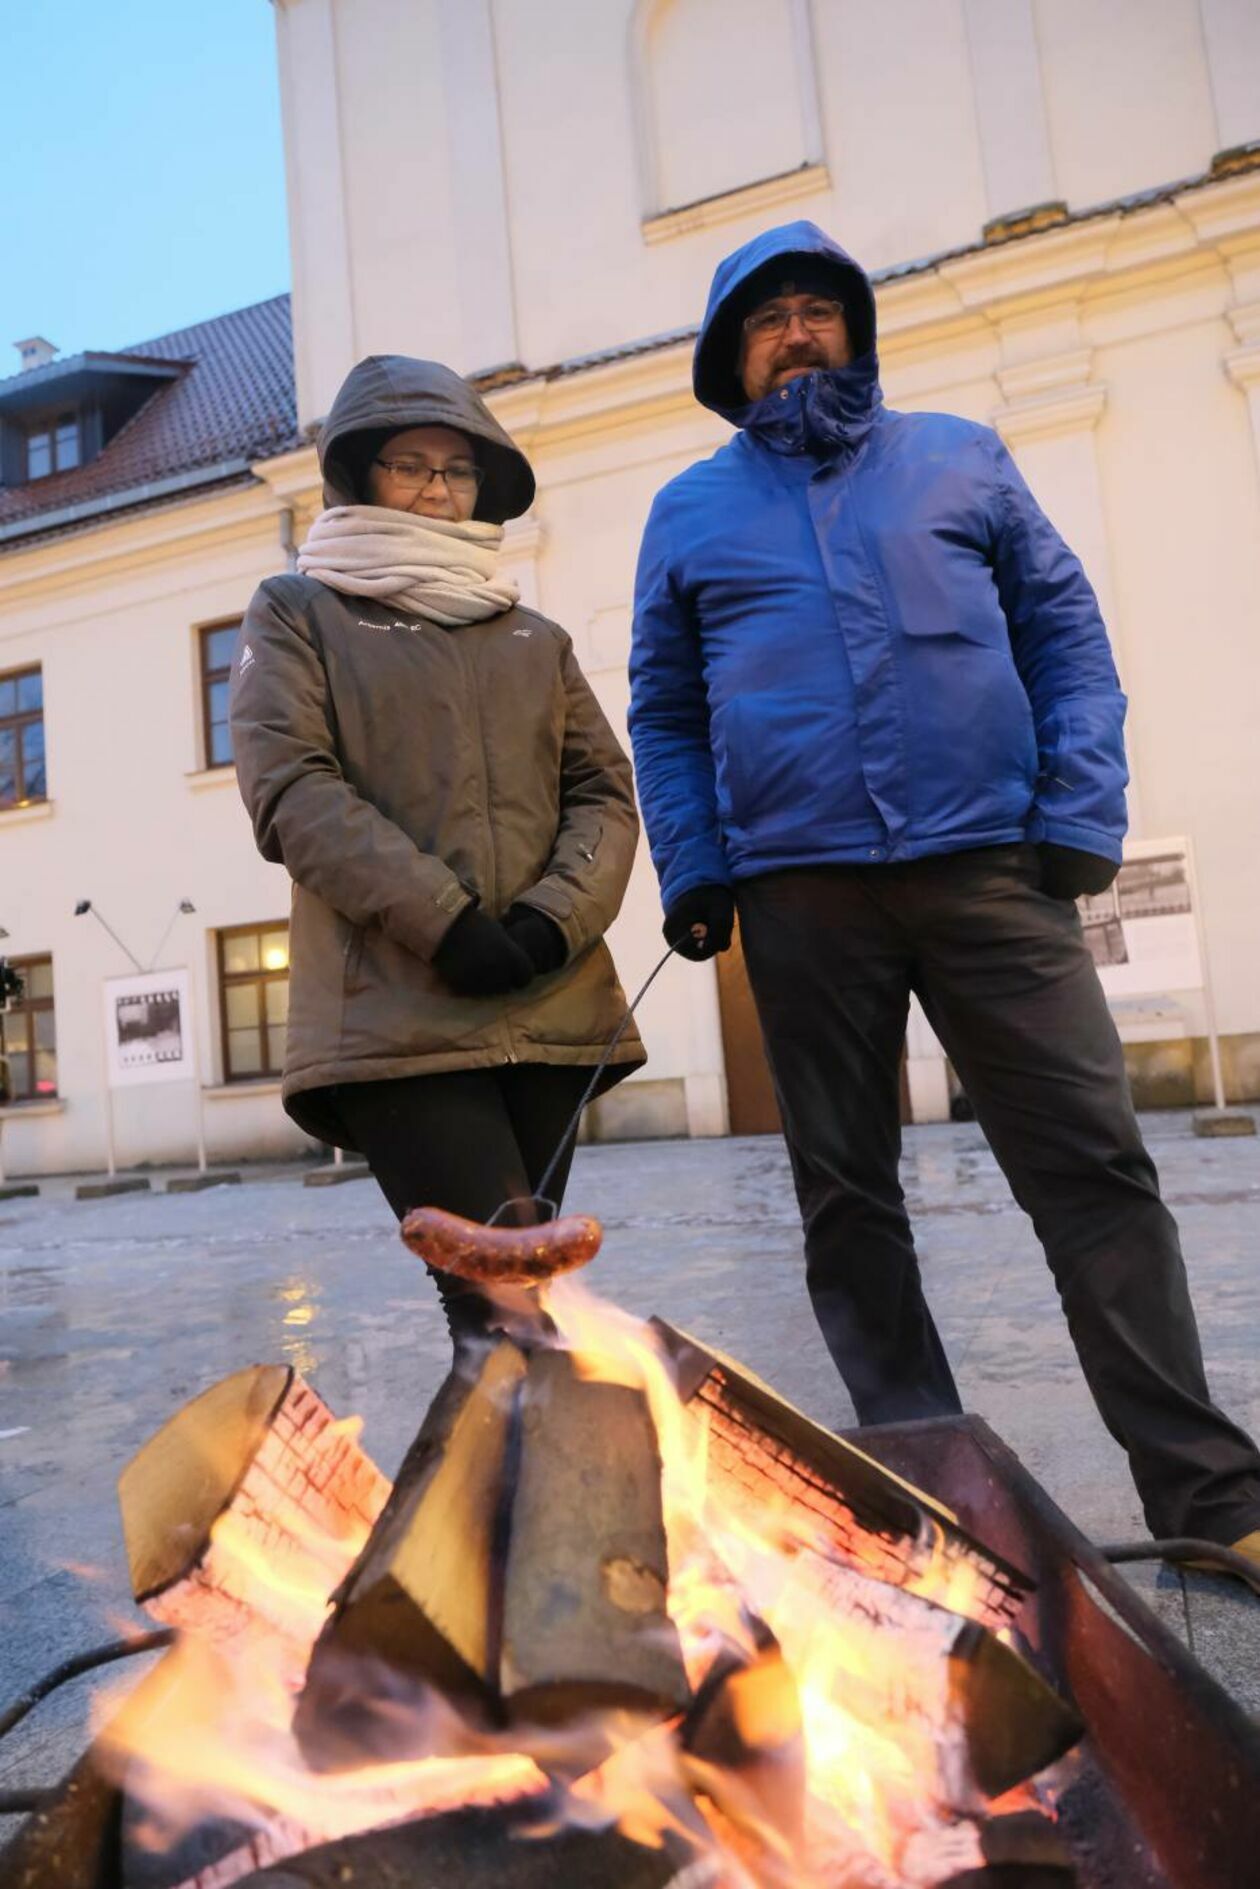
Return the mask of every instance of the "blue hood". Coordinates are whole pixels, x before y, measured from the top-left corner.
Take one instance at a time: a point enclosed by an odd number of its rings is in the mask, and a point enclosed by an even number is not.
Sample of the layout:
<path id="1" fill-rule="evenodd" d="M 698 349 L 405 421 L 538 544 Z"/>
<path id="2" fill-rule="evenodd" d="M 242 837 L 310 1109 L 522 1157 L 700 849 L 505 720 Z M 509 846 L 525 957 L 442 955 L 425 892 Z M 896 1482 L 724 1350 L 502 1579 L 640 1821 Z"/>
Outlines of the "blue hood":
<path id="1" fill-rule="evenodd" d="M 756 303 L 771 293 L 792 262 L 835 270 L 836 293 L 844 302 L 855 359 L 848 368 L 808 377 L 826 387 L 829 405 L 840 405 L 850 423 L 879 404 L 875 301 L 869 280 L 859 265 L 814 223 L 803 220 L 768 229 L 718 264 L 693 359 L 693 388 L 698 401 L 736 426 L 763 431 L 763 423 L 787 419 L 767 401 L 748 403 L 737 372 L 741 321 Z"/>

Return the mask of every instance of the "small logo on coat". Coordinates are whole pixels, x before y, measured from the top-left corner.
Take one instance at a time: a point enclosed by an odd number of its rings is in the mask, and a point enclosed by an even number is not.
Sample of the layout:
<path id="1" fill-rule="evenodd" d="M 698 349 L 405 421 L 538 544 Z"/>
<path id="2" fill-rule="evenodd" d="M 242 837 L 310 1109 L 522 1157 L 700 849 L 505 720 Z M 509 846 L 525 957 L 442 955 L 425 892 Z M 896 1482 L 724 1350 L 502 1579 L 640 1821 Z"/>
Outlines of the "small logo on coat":
<path id="1" fill-rule="evenodd" d="M 256 659 L 252 647 L 246 643 L 241 652 L 238 667 L 238 675 L 244 675 L 254 664 Z"/>
<path id="2" fill-rule="evenodd" d="M 512 633 L 515 637 L 529 638 L 532 634 L 532 628 L 523 626 L 515 629 Z"/>

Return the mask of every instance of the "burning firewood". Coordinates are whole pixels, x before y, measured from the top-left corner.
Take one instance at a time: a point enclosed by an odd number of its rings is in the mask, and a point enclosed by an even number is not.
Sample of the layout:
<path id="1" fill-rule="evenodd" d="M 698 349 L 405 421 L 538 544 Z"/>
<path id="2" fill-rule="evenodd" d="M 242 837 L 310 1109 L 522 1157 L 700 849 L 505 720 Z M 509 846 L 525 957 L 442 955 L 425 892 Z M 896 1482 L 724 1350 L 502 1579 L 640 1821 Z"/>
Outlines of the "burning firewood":
<path id="1" fill-rule="evenodd" d="M 151 1616 L 173 1626 L 193 1626 L 202 1634 L 231 1635 L 258 1612 L 288 1627 L 294 1592 L 307 1592 L 319 1614 L 327 1591 L 350 1563 L 385 1502 L 390 1484 L 357 1445 L 357 1425 L 337 1421 L 312 1389 L 290 1367 L 260 1365 L 236 1373 L 213 1386 L 179 1410 L 130 1461 L 119 1478 L 119 1495 L 133 1594 Z M 285 1590 L 282 1610 L 271 1605 L 279 1587 Z"/>
<path id="2" fill-rule="evenodd" d="M 566 1351 L 536 1351 L 530 1358 L 522 1395 L 519 1455 L 512 1492 L 506 1568 L 500 1689 L 511 1719 L 554 1722 L 600 1706 L 665 1712 L 681 1710 L 691 1699 L 679 1641 L 667 1609 L 668 1568 L 661 1494 L 661 1464 L 653 1420 L 641 1388 L 584 1379 Z"/>
<path id="3" fill-rule="evenodd" d="M 505 1496 L 504 1475 L 527 1358 L 514 1344 L 502 1339 L 447 1376 L 404 1460 L 388 1501 L 364 1550 L 336 1596 L 335 1610 L 314 1647 L 296 1720 L 297 1733 L 313 1762 L 332 1763 L 342 1737 L 355 1753 L 374 1709 L 371 1688 L 364 1685 L 364 1659 L 408 1680 L 430 1683 L 455 1696 L 491 1702 L 498 1686 L 501 1592 L 499 1534 Z"/>
<path id="4" fill-rule="evenodd" d="M 809 1519 L 822 1532 L 832 1553 L 859 1572 L 959 1608 L 995 1631 L 1014 1621 L 1032 1585 L 1028 1577 L 967 1533 L 950 1510 L 848 1442 L 816 1424 L 740 1364 L 656 1318 L 651 1324 L 671 1362 L 678 1392 L 692 1419 L 706 1428 L 708 1473 L 716 1493 L 763 1517 L 768 1527 L 784 1512 Z"/>
<path id="5" fill-rule="evenodd" d="M 334 1764 L 340 1736 L 346 1757 L 397 1733 L 378 1723 L 361 1661 L 373 1658 L 385 1672 L 465 1698 L 475 1715 L 502 1707 L 510 1717 L 551 1722 L 602 1706 L 654 1712 L 680 1710 L 690 1698 L 678 1640 L 666 1610 L 667 1572 L 657 1441 L 643 1393 L 625 1386 L 583 1381 L 564 1352 L 522 1350 L 504 1339 L 485 1350 L 478 1365 L 449 1377 L 399 1472 L 395 1488 L 368 1545 L 337 1596 L 335 1611 L 313 1651 L 296 1723 L 311 1759 Z"/>

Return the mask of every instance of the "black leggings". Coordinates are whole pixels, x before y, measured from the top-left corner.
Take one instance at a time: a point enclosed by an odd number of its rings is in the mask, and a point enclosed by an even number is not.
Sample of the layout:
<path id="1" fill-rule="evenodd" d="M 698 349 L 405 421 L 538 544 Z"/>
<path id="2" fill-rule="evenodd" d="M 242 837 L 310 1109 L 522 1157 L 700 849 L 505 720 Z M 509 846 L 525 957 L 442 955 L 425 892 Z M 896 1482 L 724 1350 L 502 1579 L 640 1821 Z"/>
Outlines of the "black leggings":
<path id="1" fill-rule="evenodd" d="M 483 1222 L 507 1201 L 513 1204 L 500 1215 L 499 1224 L 529 1224 L 540 1216 L 530 1201 L 592 1074 L 587 1067 L 537 1063 L 341 1084 L 329 1096 L 345 1127 L 347 1141 L 361 1152 L 398 1220 L 416 1206 L 434 1206 Z M 442 1275 L 433 1274 L 454 1337 L 483 1331 L 487 1304 L 476 1289 Z M 572 1159 L 573 1143 L 569 1143 L 548 1185 L 548 1196 L 559 1210 Z"/>

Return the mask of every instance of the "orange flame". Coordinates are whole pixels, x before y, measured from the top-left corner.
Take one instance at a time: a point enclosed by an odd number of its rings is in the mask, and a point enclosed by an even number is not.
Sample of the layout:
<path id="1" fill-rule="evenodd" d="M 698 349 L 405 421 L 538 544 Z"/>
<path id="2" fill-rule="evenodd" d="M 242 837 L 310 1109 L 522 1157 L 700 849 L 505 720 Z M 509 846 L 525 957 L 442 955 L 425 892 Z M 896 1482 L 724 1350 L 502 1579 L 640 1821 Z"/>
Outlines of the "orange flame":
<path id="1" fill-rule="evenodd" d="M 584 1377 L 643 1388 L 657 1428 L 670 1573 L 669 1603 L 693 1689 L 703 1686 L 720 1659 L 732 1668 L 725 1699 L 729 1730 L 744 1754 L 737 1764 L 688 1746 L 688 1729 L 610 1713 L 558 1732 L 475 1733 L 434 1694 L 397 1696 L 396 1711 L 414 1715 L 418 1757 L 325 1775 L 310 1772 L 291 1731 L 294 1699 L 333 1592 L 367 1539 L 365 1524 L 327 1534 L 293 1503 L 270 1535 L 229 1512 L 216 1524 L 203 1574 L 249 1604 L 238 1631 L 210 1646 L 189 1634 L 106 1728 L 105 1739 L 149 1813 L 149 1840 L 160 1846 L 207 1815 L 269 1829 L 280 1852 L 463 1804 L 550 1793 L 567 1821 L 613 1823 L 642 1844 L 682 1837 L 720 1865 L 719 1880 L 735 1889 L 804 1889 L 853 1879 L 868 1889 L 921 1889 L 981 1860 L 953 1757 L 947 1660 L 949 1615 L 973 1609 L 982 1579 L 936 1535 L 923 1572 L 898 1589 L 838 1560 L 822 1519 L 787 1498 L 753 1506 L 712 1469 L 708 1420 L 682 1404 L 651 1330 L 567 1277 L 551 1287 L 547 1309 Z M 357 1439 L 359 1419 L 345 1419 L 333 1431 Z M 803 1796 L 793 1808 L 797 1749 Z M 762 1622 L 778 1644 L 769 1665 Z M 558 1791 L 556 1775 L 578 1780 Z"/>

